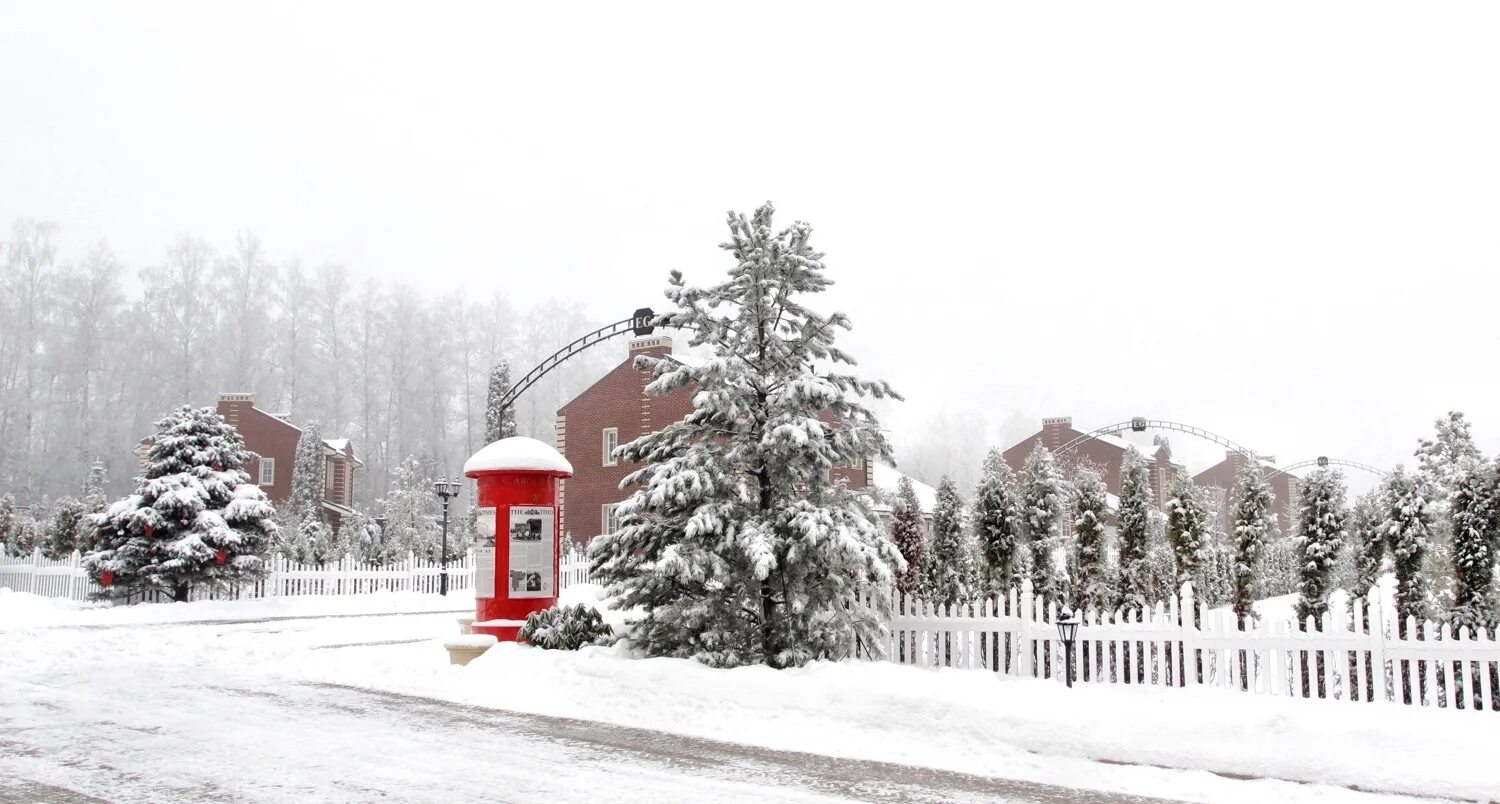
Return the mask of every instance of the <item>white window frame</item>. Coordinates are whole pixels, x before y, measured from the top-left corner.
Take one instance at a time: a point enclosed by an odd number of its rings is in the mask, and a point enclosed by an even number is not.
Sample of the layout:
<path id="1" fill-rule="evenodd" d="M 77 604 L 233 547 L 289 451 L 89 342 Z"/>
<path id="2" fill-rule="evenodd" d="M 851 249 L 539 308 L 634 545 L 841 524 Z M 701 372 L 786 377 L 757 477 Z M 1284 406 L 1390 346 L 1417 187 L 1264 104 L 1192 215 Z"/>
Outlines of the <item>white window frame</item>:
<path id="1" fill-rule="evenodd" d="M 270 486 L 275 484 L 276 459 L 271 457 L 261 457 L 259 460 L 259 486 Z"/>
<path id="2" fill-rule="evenodd" d="M 619 528 L 617 510 L 621 503 L 609 503 L 601 505 L 601 523 L 600 521 L 601 534 L 607 534 L 612 533 Z M 611 528 L 611 520 L 614 520 L 614 524 Z"/>
<path id="3" fill-rule="evenodd" d="M 614 448 L 618 447 L 618 427 L 603 428 L 601 432 L 602 462 L 602 466 L 608 467 L 617 465 L 617 460 L 614 456 Z M 615 441 L 613 447 L 610 445 L 611 440 Z"/>

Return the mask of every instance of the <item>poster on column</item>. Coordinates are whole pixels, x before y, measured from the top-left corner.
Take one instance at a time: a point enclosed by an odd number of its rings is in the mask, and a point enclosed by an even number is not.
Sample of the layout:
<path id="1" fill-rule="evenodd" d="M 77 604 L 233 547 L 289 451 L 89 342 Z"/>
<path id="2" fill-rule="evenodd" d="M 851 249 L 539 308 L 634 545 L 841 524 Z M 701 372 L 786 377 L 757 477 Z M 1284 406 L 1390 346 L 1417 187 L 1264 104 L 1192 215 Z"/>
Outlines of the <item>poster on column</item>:
<path id="1" fill-rule="evenodd" d="M 494 598 L 496 591 L 496 508 L 492 506 L 476 508 L 475 527 L 479 538 L 474 550 L 475 564 L 474 573 L 475 595 L 481 598 Z"/>
<path id="2" fill-rule="evenodd" d="M 508 598 L 549 598 L 554 596 L 555 507 L 550 506 L 510 506 L 509 511 L 509 539 Z"/>

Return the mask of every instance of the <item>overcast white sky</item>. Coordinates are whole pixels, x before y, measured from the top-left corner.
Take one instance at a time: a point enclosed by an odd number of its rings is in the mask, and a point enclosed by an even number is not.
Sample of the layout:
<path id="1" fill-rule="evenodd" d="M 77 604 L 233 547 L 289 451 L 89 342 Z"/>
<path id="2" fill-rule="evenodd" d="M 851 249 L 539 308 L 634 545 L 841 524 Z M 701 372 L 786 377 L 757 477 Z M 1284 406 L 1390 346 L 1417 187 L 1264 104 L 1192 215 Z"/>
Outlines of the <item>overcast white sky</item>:
<path id="1" fill-rule="evenodd" d="M 994 431 L 1009 416 L 1073 415 L 1081 430 L 1138 415 L 1194 423 L 1286 460 L 1325 454 L 1389 465 L 1406 458 L 1438 413 L 1463 408 L 1487 452 L 1500 451 L 1497 296 L 1500 280 L 1500 5 L 1359 3 L 938 5 L 612 4 L 113 4 L 6 2 L 0 6 L 0 225 L 22 215 L 60 223 L 64 259 L 102 237 L 133 267 L 159 261 L 173 236 L 193 233 L 227 249 L 241 229 L 260 233 L 271 256 L 340 261 L 356 271 L 423 284 L 503 288 L 520 302 L 552 296 L 581 300 L 602 320 L 654 303 L 672 267 L 707 283 L 723 270 L 723 212 L 774 199 L 783 217 L 812 221 L 839 286 L 831 297 L 858 325 L 850 344 L 869 374 L 890 379 L 910 400 L 890 421 L 908 429 L 941 412 L 983 411 Z"/>

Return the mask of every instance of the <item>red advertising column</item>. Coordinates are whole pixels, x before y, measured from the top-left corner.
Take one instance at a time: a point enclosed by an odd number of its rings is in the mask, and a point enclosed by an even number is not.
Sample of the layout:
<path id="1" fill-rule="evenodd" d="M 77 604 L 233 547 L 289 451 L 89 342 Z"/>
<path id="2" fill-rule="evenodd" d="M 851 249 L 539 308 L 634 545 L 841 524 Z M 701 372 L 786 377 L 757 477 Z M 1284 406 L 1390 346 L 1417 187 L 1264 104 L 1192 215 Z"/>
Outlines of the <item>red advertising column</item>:
<path id="1" fill-rule="evenodd" d="M 550 445 L 528 437 L 512 437 L 489 444 L 465 462 L 464 473 L 478 482 L 477 530 L 480 541 L 475 550 L 475 584 L 476 610 L 473 633 L 495 635 L 499 640 L 514 641 L 528 614 L 555 606 L 558 598 L 560 526 L 558 504 L 559 479 L 572 476 L 572 465 Z"/>

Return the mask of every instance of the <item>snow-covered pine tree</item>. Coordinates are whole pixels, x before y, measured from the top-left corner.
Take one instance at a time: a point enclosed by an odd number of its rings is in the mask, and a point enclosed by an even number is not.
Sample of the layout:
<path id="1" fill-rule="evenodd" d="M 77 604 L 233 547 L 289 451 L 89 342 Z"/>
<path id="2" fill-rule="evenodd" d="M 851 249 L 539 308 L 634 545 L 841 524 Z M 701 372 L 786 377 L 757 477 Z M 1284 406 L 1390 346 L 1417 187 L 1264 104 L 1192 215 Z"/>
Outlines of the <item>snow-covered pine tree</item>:
<path id="1" fill-rule="evenodd" d="M 501 399 L 511 391 L 510 366 L 508 360 L 502 359 L 495 364 L 490 373 L 485 418 L 485 437 L 488 444 L 517 434 L 514 408 L 501 404 Z"/>
<path id="2" fill-rule="evenodd" d="M 1409 474 L 1399 464 L 1383 488 L 1384 518 L 1382 529 L 1393 558 L 1396 580 L 1395 601 L 1399 635 L 1403 638 L 1407 636 L 1406 618 L 1413 617 L 1420 621 L 1426 617 L 1428 610 L 1427 589 L 1422 571 L 1425 556 L 1431 545 L 1432 531 L 1431 488 L 1421 473 Z"/>
<path id="3" fill-rule="evenodd" d="M 1118 557 L 1120 572 L 1120 605 L 1139 611 L 1150 606 L 1156 599 L 1151 592 L 1150 573 L 1147 561 L 1150 547 L 1151 490 L 1149 472 L 1144 456 L 1133 445 L 1127 448 L 1121 467 L 1121 490 L 1118 515 Z"/>
<path id="4" fill-rule="evenodd" d="M 1482 454 L 1474 442 L 1470 424 L 1461 411 L 1450 411 L 1446 417 L 1440 417 L 1434 421 L 1435 435 L 1434 439 L 1420 439 L 1418 448 L 1414 454 L 1418 461 L 1418 473 L 1423 475 L 1434 493 L 1442 496 L 1433 502 L 1445 502 L 1454 489 L 1460 476 L 1471 463 L 1484 460 Z"/>
<path id="5" fill-rule="evenodd" d="M 666 295 L 676 307 L 664 323 L 693 333 L 691 346 L 708 346 L 713 353 L 698 366 L 638 355 L 635 365 L 654 373 L 646 392 L 659 396 L 693 384 L 692 409 L 682 420 L 624 446 L 623 458 L 644 465 L 624 482 L 635 491 L 621 506 L 622 527 L 591 542 L 591 570 L 623 609 L 639 607 L 644 616 L 629 626 L 627 637 L 649 654 L 689 657 L 716 667 L 758 663 L 784 668 L 876 649 L 883 639 L 893 573 L 905 570 L 903 558 L 873 516 L 864 495 L 848 490 L 828 476 L 835 466 L 859 460 L 890 459 L 889 445 L 863 399 L 893 396 L 886 383 L 866 381 L 837 369 L 854 361 L 835 345 L 836 331 L 851 326 L 844 314 L 821 315 L 804 306 L 803 298 L 831 285 L 805 222 L 774 233 L 770 203 L 748 216 L 730 213 L 731 240 L 723 246 L 737 261 L 726 282 L 706 288 L 689 287 L 675 271 Z M 849 605 L 861 593 L 869 605 Z"/>
<path id="6" fill-rule="evenodd" d="M 1363 601 L 1362 606 L 1365 622 L 1369 623 L 1368 599 L 1376 590 L 1383 567 L 1386 544 L 1382 526 L 1384 516 L 1378 491 L 1372 491 L 1358 497 L 1351 508 L 1348 526 L 1350 546 L 1354 553 L 1354 569 L 1350 592 L 1352 597 Z"/>
<path id="7" fill-rule="evenodd" d="M 931 542 L 920 564 L 920 595 L 926 602 L 940 606 L 949 606 L 971 601 L 976 594 L 978 577 L 973 546 L 963 522 L 963 502 L 956 485 L 950 477 L 944 476 L 939 484 L 933 516 Z"/>
<path id="8" fill-rule="evenodd" d="M 1108 508 L 1107 488 L 1099 472 L 1092 469 L 1080 470 L 1074 481 L 1075 495 L 1073 523 L 1078 555 L 1077 601 L 1084 609 L 1103 610 L 1113 608 L 1118 598 L 1118 592 L 1110 577 L 1105 539 Z"/>
<path id="9" fill-rule="evenodd" d="M 387 496 L 382 501 L 381 510 L 387 522 L 379 556 L 381 562 L 386 563 L 404 560 L 409 552 L 424 560 L 431 561 L 439 558 L 441 536 L 439 523 L 440 507 L 439 499 L 432 490 L 432 474 L 423 462 L 413 456 L 408 456 L 395 470 Z"/>
<path id="10" fill-rule="evenodd" d="M 49 559 L 60 560 L 69 558 L 74 551 L 87 546 L 83 544 L 86 525 L 85 520 L 89 513 L 82 502 L 72 497 L 62 497 L 54 503 L 51 520 L 48 525 L 43 545 L 43 552 Z"/>
<path id="11" fill-rule="evenodd" d="M 1165 503 L 1167 539 L 1172 548 L 1177 568 L 1177 583 L 1178 587 L 1194 578 L 1202 558 L 1202 552 L 1210 542 L 1208 528 L 1208 512 L 1199 491 L 1185 471 L 1174 477 L 1170 498 Z"/>
<path id="12" fill-rule="evenodd" d="M 96 460 L 91 464 L 82 489 L 83 494 L 82 501 L 89 513 L 97 513 L 102 511 L 107 501 L 108 474 L 105 464 L 101 461 Z"/>
<path id="13" fill-rule="evenodd" d="M 19 546 L 17 542 L 17 518 L 14 500 L 10 495 L 0 496 L 0 553 L 7 552 L 13 555 L 19 555 Z"/>
<path id="14" fill-rule="evenodd" d="M 1304 483 L 1300 501 L 1298 543 L 1301 565 L 1297 611 L 1299 628 L 1305 628 L 1308 615 L 1317 618 L 1315 624 L 1321 631 L 1321 617 L 1328 607 L 1331 573 L 1346 537 L 1347 510 L 1346 489 L 1341 473 L 1325 466 L 1311 472 Z"/>
<path id="15" fill-rule="evenodd" d="M 156 423 L 155 440 L 147 455 L 145 471 L 132 494 L 112 504 L 104 513 L 91 517 L 88 524 L 99 533 L 98 547 L 87 554 L 83 563 L 96 583 L 108 572 L 113 584 L 106 585 L 104 597 L 121 597 L 149 591 L 165 592 L 177 601 L 187 600 L 193 586 L 222 586 L 255 579 L 263 573 L 264 558 L 277 536 L 274 510 L 264 493 L 241 467 L 251 457 L 239 433 L 212 409 L 183 406 Z"/>
<path id="16" fill-rule="evenodd" d="M 916 595 L 920 581 L 920 568 L 926 548 L 926 541 L 923 531 L 923 514 L 911 477 L 902 475 L 897 492 L 892 503 L 891 540 L 906 561 L 906 571 L 896 574 L 896 590 L 903 595 Z"/>
<path id="17" fill-rule="evenodd" d="M 321 425 L 316 421 L 309 421 L 302 428 L 294 456 L 290 495 L 283 515 L 287 517 L 287 522 L 298 527 L 309 521 L 321 521 L 324 486 L 325 445 L 321 435 Z"/>
<path id="18" fill-rule="evenodd" d="M 1060 520 L 1064 506 L 1064 483 L 1050 451 L 1039 443 L 1028 456 L 1022 468 L 1022 510 L 1029 555 L 1028 568 L 1033 587 L 1037 594 L 1053 597 L 1067 584 L 1059 583 L 1059 573 L 1066 571 L 1053 558 L 1060 545 Z"/>
<path id="19" fill-rule="evenodd" d="M 1451 616 L 1456 625 L 1478 628 L 1495 627 L 1495 602 L 1492 591 L 1496 567 L 1496 554 L 1500 547 L 1500 477 L 1495 464 L 1472 458 L 1454 480 L 1449 506 L 1452 527 L 1455 598 Z"/>
<path id="20" fill-rule="evenodd" d="M 338 539 L 343 552 L 349 555 L 355 562 L 371 562 L 379 554 L 380 536 L 380 525 L 368 513 L 356 509 L 353 514 L 345 518 L 338 534 Z"/>
<path id="21" fill-rule="evenodd" d="M 981 562 L 981 584 L 984 594 L 1003 594 L 1019 580 L 1016 571 L 1016 552 L 1023 536 L 1024 524 L 1015 475 L 998 449 L 992 449 L 985 459 L 973 506 L 973 519 Z"/>
<path id="22" fill-rule="evenodd" d="M 1246 623 L 1253 614 L 1253 602 L 1261 592 L 1258 581 L 1262 577 L 1263 561 L 1272 533 L 1272 512 L 1274 494 L 1257 459 L 1247 460 L 1237 475 L 1234 496 L 1233 522 L 1234 542 L 1234 579 L 1233 610 L 1241 623 Z"/>

